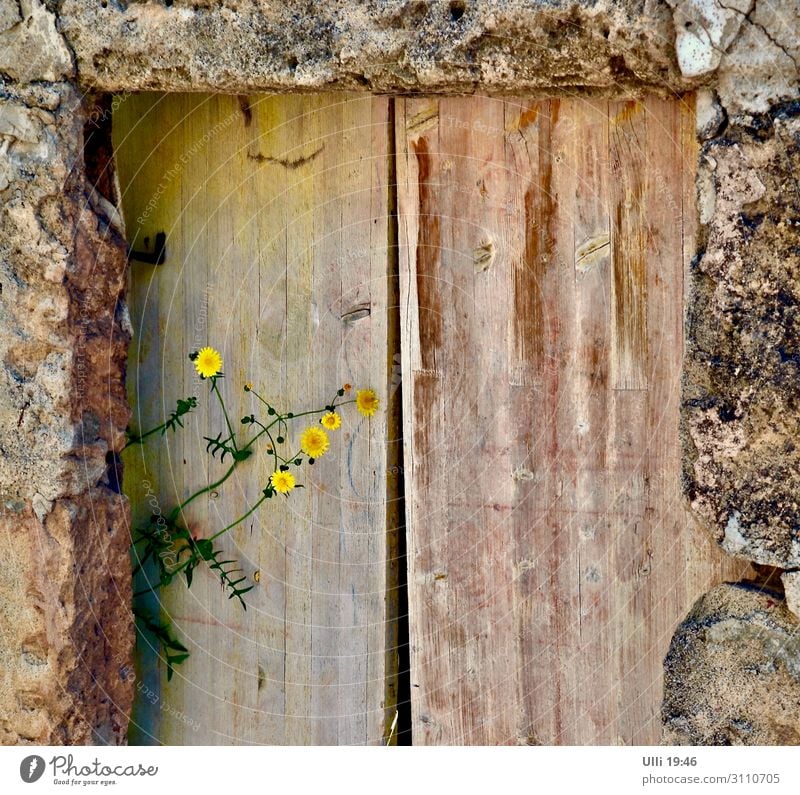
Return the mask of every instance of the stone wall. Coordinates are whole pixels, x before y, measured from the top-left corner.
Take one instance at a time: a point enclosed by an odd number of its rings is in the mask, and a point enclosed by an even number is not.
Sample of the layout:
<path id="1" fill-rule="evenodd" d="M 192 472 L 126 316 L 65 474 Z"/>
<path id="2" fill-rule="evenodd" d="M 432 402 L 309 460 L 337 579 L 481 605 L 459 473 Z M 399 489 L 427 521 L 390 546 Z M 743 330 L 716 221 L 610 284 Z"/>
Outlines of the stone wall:
<path id="1" fill-rule="evenodd" d="M 0 544 L 0 613 L 3 618 L 3 643 L 0 647 L 0 741 L 7 743 L 48 743 L 119 742 L 124 739 L 132 696 L 125 674 L 132 647 L 128 511 L 116 479 L 113 451 L 123 443 L 128 414 L 123 383 L 128 336 L 123 302 L 125 244 L 104 213 L 105 202 L 89 180 L 84 155 L 84 125 L 92 109 L 70 80 L 72 64 L 50 17 L 50 28 L 38 21 L 38 29 L 55 56 L 24 75 L 33 82 L 5 83 L 0 105 L 2 220 L 0 224 L 0 354 L 2 358 L 0 490 L 2 501 Z"/>
<path id="2" fill-rule="evenodd" d="M 165 3 L 116 0 L 0 0 L 0 190 L 3 200 L 0 234 L 0 352 L 2 356 L 0 492 L 4 498 L 0 606 L 5 631 L 0 656 L 0 741 L 7 743 L 123 743 L 134 687 L 127 674 L 132 644 L 127 507 L 115 463 L 129 415 L 124 393 L 125 352 L 129 333 L 124 302 L 125 245 L 119 225 L 108 137 L 109 108 L 101 93 L 143 90 L 287 91 L 353 88 L 384 92 L 661 94 L 698 89 L 698 134 L 703 141 L 698 180 L 702 235 L 688 284 L 683 423 L 685 490 L 695 514 L 729 553 L 772 567 L 773 594 L 754 586 L 724 586 L 703 597 L 678 631 L 666 662 L 665 741 L 692 743 L 800 743 L 800 720 L 785 706 L 799 679 L 793 638 L 800 604 L 798 400 L 800 356 L 798 209 L 800 0 L 780 3 L 752 0 L 514 2 L 478 0 L 333 0 L 329 3 L 196 0 Z"/>

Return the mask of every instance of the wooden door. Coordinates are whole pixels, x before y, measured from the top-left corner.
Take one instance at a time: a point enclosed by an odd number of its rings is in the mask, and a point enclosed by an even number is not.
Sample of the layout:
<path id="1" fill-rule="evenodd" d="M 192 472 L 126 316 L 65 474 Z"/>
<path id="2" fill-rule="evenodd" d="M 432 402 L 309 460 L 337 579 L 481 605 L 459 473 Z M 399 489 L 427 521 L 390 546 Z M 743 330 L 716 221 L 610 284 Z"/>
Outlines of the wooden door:
<path id="1" fill-rule="evenodd" d="M 208 344 L 221 350 L 224 360 L 224 390 L 237 419 L 257 406 L 241 387 L 247 380 L 282 409 L 300 411 L 325 405 L 344 382 L 386 390 L 388 100 L 364 96 L 238 97 L 199 95 L 141 95 L 126 99 L 115 116 L 114 138 L 129 240 L 139 250 L 160 231 L 167 233 L 167 261 L 161 266 L 131 263 L 130 309 L 135 327 L 128 379 L 136 429 L 161 423 L 180 396 L 197 395 L 205 407 L 208 390 L 194 375 L 186 354 Z M 152 654 L 140 675 L 136 740 L 180 743 L 358 744 L 382 742 L 386 727 L 386 537 L 384 415 L 363 419 L 351 406 L 328 454 L 307 470 L 306 486 L 282 504 L 275 499 L 230 534 L 223 544 L 259 582 L 247 598 L 247 611 L 226 600 L 214 576 L 205 570 L 188 591 L 177 581 L 165 595 L 164 605 L 192 656 L 166 684 L 163 669 L 155 676 Z M 125 486 L 138 521 L 151 511 L 149 487 L 166 508 L 218 475 L 221 467 L 209 458 L 203 438 L 222 426 L 218 407 L 189 416 L 186 431 L 125 453 Z M 245 512 L 265 485 L 272 468 L 264 453 L 246 462 L 235 478 L 188 508 L 188 521 L 199 528 L 219 528 Z"/>
<path id="2" fill-rule="evenodd" d="M 161 229 L 168 234 L 168 260 L 161 267 L 133 263 L 130 300 L 134 331 L 128 382 L 138 428 L 161 422 L 178 398 L 198 390 L 185 354 L 206 343 L 223 349 L 228 396 L 243 413 L 250 404 L 237 386 L 252 380 L 284 406 L 316 404 L 343 381 L 374 386 L 388 402 L 403 394 L 404 462 L 386 462 L 391 443 L 383 411 L 368 422 L 354 414 L 302 494 L 233 531 L 227 545 L 259 579 L 246 614 L 225 600 L 210 574 L 186 592 L 175 586 L 164 602 L 193 655 L 168 684 L 153 655 L 141 665 L 137 740 L 171 743 L 380 743 L 395 714 L 397 604 L 394 587 L 396 518 L 386 493 L 404 472 L 407 527 L 412 726 L 414 743 L 657 743 L 660 730 L 661 664 L 674 628 L 701 592 L 743 572 L 692 526 L 679 493 L 678 399 L 682 351 L 683 273 L 694 250 L 694 118 L 689 103 L 656 99 L 641 102 L 495 100 L 486 98 L 392 99 L 357 96 L 250 97 L 141 95 L 122 102 L 115 118 L 115 143 L 129 238 L 138 250 Z M 195 415 L 186 433 L 126 455 L 125 484 L 137 517 L 148 511 L 149 487 L 167 503 L 213 476 L 202 437 L 221 420 L 214 411 Z M 193 509 L 193 521 L 205 527 L 242 513 L 268 473 L 257 459 L 239 478 Z M 392 279 L 400 273 L 399 361 L 394 359 Z"/>
<path id="3" fill-rule="evenodd" d="M 648 744 L 659 742 L 662 663 L 673 630 L 698 595 L 719 580 L 743 571 L 691 524 L 681 499 L 678 423 L 684 269 L 694 251 L 694 119 L 690 106 L 679 101 L 591 102 L 583 99 L 542 101 L 451 98 L 402 100 L 397 111 L 400 254 L 409 596 L 414 743 L 422 744 Z"/>

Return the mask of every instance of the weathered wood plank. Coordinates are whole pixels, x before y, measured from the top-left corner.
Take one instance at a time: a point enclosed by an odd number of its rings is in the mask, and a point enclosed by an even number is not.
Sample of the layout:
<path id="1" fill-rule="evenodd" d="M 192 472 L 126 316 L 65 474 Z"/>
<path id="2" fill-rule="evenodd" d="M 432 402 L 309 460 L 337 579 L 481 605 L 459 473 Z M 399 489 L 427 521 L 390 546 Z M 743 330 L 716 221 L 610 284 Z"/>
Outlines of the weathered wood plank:
<path id="1" fill-rule="evenodd" d="M 674 628 L 700 591 L 744 569 L 696 537 L 679 496 L 678 397 L 682 339 L 684 241 L 693 237 L 694 211 L 684 174 L 694 168 L 693 152 L 680 149 L 689 113 L 678 103 L 659 100 L 617 105 L 581 100 L 535 102 L 464 99 L 398 101 L 397 117 L 401 294 L 413 713 L 415 743 L 653 743 L 658 741 L 662 659 Z"/>
<path id="2" fill-rule="evenodd" d="M 571 157 L 576 176 L 576 185 L 572 196 L 575 249 L 574 253 L 577 323 L 575 345 L 577 382 L 574 397 L 577 413 L 573 437 L 576 457 L 576 525 L 573 531 L 578 557 L 579 600 L 578 615 L 580 644 L 603 651 L 596 659 L 584 667 L 579 686 L 583 710 L 582 719 L 577 725 L 576 740 L 586 744 L 604 735 L 609 716 L 615 713 L 621 682 L 608 660 L 608 650 L 614 648 L 614 626 L 607 592 L 613 572 L 608 550 L 609 528 L 608 517 L 611 491 L 607 469 L 607 420 L 611 398 L 610 356 L 613 303 L 608 287 L 610 270 L 610 220 L 606 198 L 609 188 L 607 107 L 606 102 L 574 102 L 570 116 L 574 126 Z"/>
<path id="3" fill-rule="evenodd" d="M 237 422 L 255 400 L 241 390 L 248 379 L 281 408 L 322 406 L 340 384 L 371 385 L 381 392 L 386 382 L 387 99 L 341 95 L 292 97 L 137 96 L 123 104 L 115 120 L 115 138 L 129 234 L 137 241 L 162 229 L 168 233 L 169 260 L 158 268 L 133 267 L 131 310 L 137 332 L 132 350 L 131 395 L 145 425 L 161 421 L 177 397 L 196 393 L 207 406 L 206 388 L 194 378 L 186 357 L 189 349 L 212 343 L 225 356 L 224 392 Z M 233 531 L 223 544 L 251 575 L 259 571 L 257 588 L 249 594 L 247 613 L 225 599 L 211 573 L 199 571 L 189 593 L 176 583 L 165 602 L 193 656 L 157 694 L 155 735 L 162 743 L 379 744 L 384 735 L 385 513 L 385 429 L 382 414 L 367 421 L 351 409 L 329 452 L 301 479 L 307 485 L 285 502 L 275 500 Z M 219 465 L 210 464 L 202 437 L 222 422 L 218 407 L 196 413 L 183 434 L 170 439 L 166 458 L 149 446 L 143 458 L 165 507 L 218 472 Z M 253 457 L 223 488 L 187 508 L 187 519 L 202 532 L 221 527 L 253 503 L 271 472 L 266 455 Z M 148 291 L 157 293 L 157 303 L 148 303 Z M 147 353 L 137 365 L 138 345 Z"/>

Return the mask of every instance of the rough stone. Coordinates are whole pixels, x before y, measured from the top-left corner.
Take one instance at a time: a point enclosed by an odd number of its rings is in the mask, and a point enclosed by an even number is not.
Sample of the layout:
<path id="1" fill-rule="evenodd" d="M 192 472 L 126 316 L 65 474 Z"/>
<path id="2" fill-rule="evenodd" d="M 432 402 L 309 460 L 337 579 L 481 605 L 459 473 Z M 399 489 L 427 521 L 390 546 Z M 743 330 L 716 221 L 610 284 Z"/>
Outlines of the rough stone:
<path id="1" fill-rule="evenodd" d="M 800 745 L 800 714 L 797 709 L 800 698 L 800 621 L 788 610 L 780 593 L 742 583 L 719 585 L 700 598 L 675 633 L 664 664 L 663 743 L 680 745 Z"/>
<path id="2" fill-rule="evenodd" d="M 781 579 L 784 589 L 786 603 L 789 610 L 796 616 L 800 618 L 800 571 L 792 571 L 781 573 Z"/>
<path id="3" fill-rule="evenodd" d="M 754 0 L 730 0 L 724 4 L 716 0 L 667 0 L 674 8 L 674 22 L 676 33 L 675 43 L 678 61 L 682 74 L 687 77 L 696 77 L 715 71 L 719 65 L 723 55 L 738 33 L 746 14 L 751 10 Z"/>
<path id="4" fill-rule="evenodd" d="M 701 254 L 693 264 L 687 310 L 687 348 L 684 367 L 683 418 L 685 489 L 693 508 L 729 553 L 763 564 L 786 568 L 800 568 L 800 348 L 800 192 L 796 176 L 800 167 L 800 107 L 792 105 L 760 117 L 750 126 L 732 126 L 702 149 L 700 177 Z"/>
<path id="5" fill-rule="evenodd" d="M 84 85 L 106 91 L 141 90 L 208 90 L 232 92 L 350 88 L 400 92 L 549 91 L 664 92 L 685 90 L 695 84 L 681 75 L 675 56 L 671 9 L 657 0 L 631 0 L 627 2 L 558 0 L 545 3 L 520 3 L 516 0 L 375 0 L 310 3 L 304 0 L 270 3 L 265 0 L 177 0 L 168 6 L 155 2 L 99 3 L 94 0 L 64 0 L 59 7 L 60 23 L 77 59 L 79 77 Z"/>
<path id="6" fill-rule="evenodd" d="M 688 79 L 712 78 L 723 105 L 730 117 L 741 120 L 755 114 L 765 113 L 775 104 L 798 98 L 800 94 L 798 67 L 800 60 L 800 0 L 777 3 L 766 0 L 730 0 L 724 3 L 717 0 L 668 0 L 674 11 L 675 41 L 677 60 L 682 74 Z"/>
<path id="7" fill-rule="evenodd" d="M 132 643 L 126 500 L 119 491 L 116 461 L 128 415 L 123 386 L 128 329 L 124 299 L 124 245 L 107 138 L 109 101 L 91 107 L 64 78 L 96 91 L 310 91 L 334 88 L 397 92 L 639 95 L 702 88 L 698 104 L 698 134 L 705 144 L 699 169 L 700 251 L 690 275 L 683 415 L 684 481 L 695 512 L 730 553 L 782 568 L 800 568 L 799 465 L 800 305 L 798 171 L 800 164 L 799 96 L 800 0 L 777 3 L 760 0 L 555 0 L 522 4 L 515 0 L 333 0 L 329 2 L 246 0 L 60 0 L 0 0 L 0 326 L 2 454 L 0 458 L 0 550 L 8 563 L 0 574 L 0 614 L 9 630 L 0 651 L 0 743 L 123 742 L 133 691 L 126 675 Z M 666 737 L 671 742 L 798 743 L 796 623 L 779 596 L 726 585 L 703 597 L 678 632 L 667 660 Z M 799 610 L 798 571 L 782 574 L 789 608 Z"/>
<path id="8" fill-rule="evenodd" d="M 55 14 L 38 0 L 19 0 L 18 4 L 4 1 L 0 7 L 0 72 L 12 79 L 22 82 L 32 82 L 37 80 L 56 81 L 74 75 L 74 69 L 70 51 L 57 29 Z"/>
<path id="9" fill-rule="evenodd" d="M 739 35 L 721 61 L 717 78 L 720 97 L 729 114 L 733 117 L 767 113 L 773 105 L 800 97 L 800 74 L 797 69 L 800 62 L 800 0 L 794 0 L 778 3 L 761 1 L 756 3 L 743 24 Z"/>
<path id="10" fill-rule="evenodd" d="M 120 494 L 114 453 L 121 445 L 129 415 L 123 384 L 128 335 L 123 323 L 125 245 L 106 220 L 94 211 L 84 157 L 94 152 L 83 131 L 88 109 L 78 93 L 65 83 L 16 89 L 6 84 L 0 104 L 0 323 L 2 453 L 0 471 L 2 505 L 0 541 L 0 608 L 4 629 L 0 660 L 0 743 L 123 743 L 132 699 L 132 684 L 119 672 L 127 670 L 133 642 L 127 500 Z"/>
<path id="11" fill-rule="evenodd" d="M 75 499 L 57 501 L 41 520 L 27 506 L 17 513 L 7 507 L 0 519 L 0 548 L 5 562 L 0 580 L 0 613 L 5 634 L 0 649 L 0 744 L 116 744 L 125 740 L 132 696 L 127 674 L 132 648 L 129 566 L 122 565 L 128 555 L 127 506 L 122 498 L 111 499 L 101 486 Z"/>
<path id="12" fill-rule="evenodd" d="M 698 139 L 702 141 L 708 140 L 718 135 L 726 119 L 726 115 L 715 92 L 710 89 L 702 89 L 697 92 L 696 99 L 696 127 Z"/>
<path id="13" fill-rule="evenodd" d="M 64 0 L 58 8 L 59 23 L 76 57 L 79 79 L 85 86 L 104 91 L 157 90 L 205 90 L 233 92 L 320 90 L 334 88 L 399 92 L 582 93 L 609 94 L 674 93 L 708 84 L 718 87 L 722 105 L 733 118 L 765 113 L 772 104 L 800 97 L 800 0 L 776 3 L 759 0 L 669 0 L 669 5 L 653 0 L 629 0 L 625 2 L 574 0 L 521 4 L 513 0 L 336 0 L 319 5 L 297 0 L 273 4 L 263 0 L 177 0 L 173 3 Z"/>
<path id="14" fill-rule="evenodd" d="M 22 19 L 19 6 L 16 0 L 0 0 L 0 32 L 4 31 L 19 23 Z"/>

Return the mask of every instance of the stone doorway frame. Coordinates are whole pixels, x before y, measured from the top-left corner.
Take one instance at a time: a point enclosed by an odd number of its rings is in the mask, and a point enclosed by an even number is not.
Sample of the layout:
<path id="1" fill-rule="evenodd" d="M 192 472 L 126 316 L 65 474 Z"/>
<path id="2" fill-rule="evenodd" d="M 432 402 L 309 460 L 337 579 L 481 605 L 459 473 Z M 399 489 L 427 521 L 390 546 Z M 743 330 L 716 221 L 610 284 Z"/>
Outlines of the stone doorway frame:
<path id="1" fill-rule="evenodd" d="M 124 743 L 133 692 L 127 504 L 119 489 L 116 465 L 129 415 L 124 384 L 129 327 L 124 301 L 127 257 L 110 145 L 111 95 L 137 91 L 285 92 L 342 89 L 390 93 L 504 94 L 633 96 L 698 91 L 700 239 L 687 290 L 687 335 L 682 414 L 684 488 L 695 515 L 728 551 L 761 565 L 764 577 L 780 572 L 790 609 L 800 611 L 800 539 L 796 523 L 798 402 L 797 253 L 790 236 L 798 223 L 795 172 L 800 161 L 799 2 L 774 8 L 762 0 L 684 0 L 528 5 L 482 0 L 394 0 L 329 4 L 308 17 L 308 4 L 290 0 L 277 7 L 250 0 L 219 3 L 0 0 L 0 42 L 3 223 L 0 228 L 4 376 L 0 397 L 4 431 L 1 467 L 5 565 L 0 581 L 0 602 L 10 630 L 0 653 L 3 743 Z M 677 742 L 721 742 L 687 718 L 693 695 L 680 689 L 680 672 L 687 661 L 677 654 L 667 658 L 666 739 Z M 728 603 L 722 585 L 710 601 L 718 619 L 734 601 L 738 615 L 762 609 L 763 593 L 739 589 Z M 783 606 L 774 631 L 791 632 L 794 618 Z M 765 734 L 758 742 L 782 742 L 788 735 Z"/>

